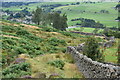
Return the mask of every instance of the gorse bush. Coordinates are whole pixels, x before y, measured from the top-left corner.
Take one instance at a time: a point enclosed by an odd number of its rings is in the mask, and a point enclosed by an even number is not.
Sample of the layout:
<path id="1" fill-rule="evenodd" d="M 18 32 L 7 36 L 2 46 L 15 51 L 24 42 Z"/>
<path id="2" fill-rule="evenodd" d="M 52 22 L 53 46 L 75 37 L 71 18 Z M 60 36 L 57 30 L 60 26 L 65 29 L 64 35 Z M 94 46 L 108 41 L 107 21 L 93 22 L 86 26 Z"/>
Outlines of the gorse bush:
<path id="1" fill-rule="evenodd" d="M 33 35 L 28 35 L 27 38 L 29 38 L 30 40 L 39 41 L 37 42 L 42 42 L 44 39 L 41 38 Z"/>
<path id="2" fill-rule="evenodd" d="M 65 46 L 66 44 L 67 43 L 63 40 L 59 39 L 52 37 L 54 38 L 49 38 L 48 41 L 50 45 L 57 46 L 60 44 Z"/>
<path id="3" fill-rule="evenodd" d="M 56 61 L 51 61 L 47 63 L 58 68 L 63 69 L 64 65 L 65 65 L 64 61 L 60 60 L 54 60 Z"/>
<path id="4" fill-rule="evenodd" d="M 72 33 L 68 32 L 65 32 L 61 31 L 60 33 L 64 34 L 63 35 L 72 37 Z"/>
<path id="5" fill-rule="evenodd" d="M 17 44 L 14 40 L 10 39 L 6 39 L 2 41 L 4 42 L 2 43 L 6 44 L 13 45 L 13 46 Z"/>
<path id="6" fill-rule="evenodd" d="M 30 64 L 28 63 L 18 63 L 20 64 L 15 64 L 11 65 L 8 67 L 2 70 L 3 78 L 15 78 L 20 77 L 26 75 L 31 75 Z"/>
<path id="7" fill-rule="evenodd" d="M 66 36 L 68 36 L 73 38 L 82 37 L 78 34 L 69 32 L 61 31 L 60 32 L 60 33 Z"/>
<path id="8" fill-rule="evenodd" d="M 60 31 L 56 29 L 51 27 L 44 27 L 40 30 L 48 32 L 57 32 Z"/>
<path id="9" fill-rule="evenodd" d="M 12 49 L 14 45 L 15 47 L 17 44 L 16 40 L 8 38 L 4 38 L 6 39 L 3 39 L 2 44 L 2 48 L 3 50 L 8 49 Z"/>
<path id="10" fill-rule="evenodd" d="M 7 26 L 5 25 L 3 26 L 2 27 L 2 31 L 7 32 L 13 32 L 17 30 L 11 26 Z"/>
<path id="11" fill-rule="evenodd" d="M 24 49 L 25 48 L 20 47 L 16 47 L 14 50 L 14 53 L 19 54 L 24 54 L 28 52 Z"/>
<path id="12" fill-rule="evenodd" d="M 22 28 L 15 26 L 9 26 L 6 25 L 2 26 L 2 31 L 7 32 L 12 32 L 12 33 L 16 32 L 20 30 L 22 30 Z"/>
<path id="13" fill-rule="evenodd" d="M 39 50 L 37 51 L 36 49 L 35 53 L 36 55 L 40 55 L 45 54 L 44 51 Z"/>
<path id="14" fill-rule="evenodd" d="M 18 35 L 25 36 L 26 35 L 30 35 L 30 33 L 28 31 L 24 30 L 20 30 L 15 33 Z"/>
<path id="15" fill-rule="evenodd" d="M 13 56 L 15 52 L 17 54 L 15 55 L 22 54 L 30 54 L 32 57 L 32 55 L 36 56 L 34 55 L 39 55 L 44 53 L 41 49 L 41 48 L 38 44 L 38 42 L 40 42 L 44 40 L 38 37 L 34 36 L 32 37 L 35 37 L 30 39 L 26 37 L 23 36 L 25 35 L 21 36 L 24 37 L 22 39 L 18 39 L 14 38 L 3 37 L 2 48 L 2 49 L 6 51 L 3 52 L 7 52 L 11 53 L 11 56 L 13 53 Z M 32 45 L 31 43 L 31 39 L 33 39 L 32 41 Z"/>
<path id="16" fill-rule="evenodd" d="M 45 39 L 43 39 L 32 34 L 25 30 L 22 30 L 18 31 L 15 33 L 19 36 L 29 40 L 32 40 L 40 42 L 44 40 Z"/>

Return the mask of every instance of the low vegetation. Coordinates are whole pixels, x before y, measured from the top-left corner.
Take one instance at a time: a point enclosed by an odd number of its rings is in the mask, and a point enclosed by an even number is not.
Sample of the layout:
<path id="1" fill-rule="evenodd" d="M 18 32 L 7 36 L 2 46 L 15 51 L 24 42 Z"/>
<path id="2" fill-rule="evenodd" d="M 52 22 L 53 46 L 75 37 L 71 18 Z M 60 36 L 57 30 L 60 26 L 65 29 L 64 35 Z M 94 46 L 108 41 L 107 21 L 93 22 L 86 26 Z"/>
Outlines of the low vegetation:
<path id="1" fill-rule="evenodd" d="M 29 67 L 31 71 L 26 71 L 30 73 L 26 73 L 25 71 L 21 71 L 20 73 L 13 72 L 13 74 L 10 73 L 10 72 L 11 67 L 10 66 L 15 66 L 19 65 L 18 67 L 18 69 L 20 65 L 24 63 L 16 64 L 14 63 L 19 56 L 20 55 L 25 54 L 30 56 L 30 58 L 26 60 L 30 63 L 31 66 L 34 65 L 29 62 L 31 60 L 28 60 L 36 57 L 39 56 L 44 56 L 48 54 L 50 54 L 47 58 L 52 54 L 54 54 L 56 55 L 60 53 L 60 55 L 56 56 L 59 58 L 59 56 L 66 52 L 66 47 L 70 45 L 72 45 L 70 46 L 76 45 L 84 41 L 85 37 L 78 34 L 70 33 L 65 32 L 57 30 L 51 27 L 46 27 L 42 28 L 42 27 L 35 29 L 28 26 L 24 26 L 24 27 L 19 24 L 19 25 L 14 26 L 10 25 L 13 24 L 15 25 L 15 23 L 1 22 L 3 25 L 3 33 L 2 31 L 3 36 L 1 36 L 2 40 L 2 63 L 3 71 L 6 70 L 4 71 L 8 70 L 8 73 L 6 73 L 3 75 L 5 78 L 22 77 L 27 76 L 25 75 L 31 76 L 31 75 L 36 73 L 32 71 L 34 70 L 31 70 L 31 67 Z M 42 65 L 47 65 L 57 68 L 63 69 L 62 71 L 63 73 L 65 69 L 62 68 L 66 66 L 62 66 L 68 64 L 76 66 L 72 63 L 74 61 L 62 60 L 62 62 L 60 58 L 60 60 L 56 60 L 51 62 L 46 62 Z M 77 77 L 83 77 L 80 75 L 79 74 L 77 70 L 76 69 L 75 73 L 80 76 Z M 66 75 L 68 74 L 66 72 L 64 75 L 67 77 Z M 73 73 L 71 76 L 68 75 L 70 77 L 73 77 Z M 43 64 L 41 63 L 40 63 L 39 66 Z M 8 69 L 9 67 L 10 67 L 10 69 Z M 82 39 L 81 41 L 79 40 Z M 71 59 L 73 58 L 68 58 Z M 42 66 L 41 68 L 43 68 Z M 67 61 L 69 62 L 66 62 Z M 37 65 L 36 66 L 37 68 Z M 61 70 L 60 71 L 61 73 Z"/>

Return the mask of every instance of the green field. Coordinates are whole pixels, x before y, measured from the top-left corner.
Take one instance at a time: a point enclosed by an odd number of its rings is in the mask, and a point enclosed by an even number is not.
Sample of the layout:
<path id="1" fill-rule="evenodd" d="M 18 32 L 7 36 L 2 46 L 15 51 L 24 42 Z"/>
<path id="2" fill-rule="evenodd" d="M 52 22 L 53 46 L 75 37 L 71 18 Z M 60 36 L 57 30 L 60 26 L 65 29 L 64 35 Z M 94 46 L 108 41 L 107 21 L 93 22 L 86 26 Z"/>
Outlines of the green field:
<path id="1" fill-rule="evenodd" d="M 106 2 L 104 3 L 89 4 L 82 3 L 84 4 L 81 3 L 80 5 L 70 6 L 65 6 L 56 8 L 55 10 L 61 10 L 62 12 L 67 14 L 68 16 L 68 22 L 69 26 L 76 24 L 72 22 L 71 23 L 71 19 L 78 18 L 82 18 L 93 19 L 100 22 L 101 23 L 107 26 L 107 27 L 111 27 L 116 26 L 116 27 L 118 26 L 118 22 L 115 21 L 115 20 L 118 15 L 118 14 L 117 10 L 116 10 L 111 7 L 115 7 L 117 4 L 118 3 L 110 2 L 112 3 L 108 2 Z M 96 13 L 96 14 L 93 12 L 100 12 L 100 10 L 108 10 L 109 12 L 109 14 L 103 13 Z M 85 10 L 85 12 L 83 13 L 80 12 L 83 11 Z M 69 9 L 73 10 L 71 11 L 67 10 Z"/>
<path id="2" fill-rule="evenodd" d="M 94 19 L 97 22 L 98 21 L 108 27 L 118 27 L 118 22 L 115 21 L 116 17 L 117 19 L 118 14 L 117 10 L 116 10 L 112 7 L 114 7 L 119 3 L 115 2 L 105 2 L 101 3 L 97 3 L 93 4 L 87 3 L 88 4 L 82 3 L 79 4 L 81 5 L 73 5 L 63 6 L 57 7 L 53 10 L 59 11 L 58 10 L 63 12 L 61 13 L 66 13 L 68 17 L 68 24 L 69 26 L 74 25 L 78 22 L 78 23 L 81 21 L 76 21 L 72 22 L 71 19 L 80 18 Z M 31 4 L 27 6 L 22 6 L 18 7 L 18 6 L 6 8 L 1 8 L 4 10 L 10 9 L 8 10 L 13 11 L 19 11 L 25 8 L 26 7 L 28 7 L 28 10 L 31 11 L 35 10 L 37 6 L 39 6 L 47 4 L 47 5 L 54 4 L 70 4 L 73 2 L 50 2 L 52 3 L 48 2 L 45 2 L 41 3 L 37 3 Z M 105 13 L 100 13 L 101 10 L 105 10 L 109 11 L 109 14 Z M 84 12 L 82 14 L 82 11 L 86 11 Z M 22 7 L 22 9 L 19 8 Z M 96 12 L 98 13 L 95 13 Z"/>
<path id="3" fill-rule="evenodd" d="M 81 32 L 86 32 L 91 33 L 96 29 L 94 28 L 88 28 L 84 27 L 84 30 Z M 76 27 L 78 28 L 72 28 L 66 30 L 68 31 L 80 31 L 80 27 Z M 103 29 L 101 29 L 97 32 L 99 32 L 103 31 Z"/>

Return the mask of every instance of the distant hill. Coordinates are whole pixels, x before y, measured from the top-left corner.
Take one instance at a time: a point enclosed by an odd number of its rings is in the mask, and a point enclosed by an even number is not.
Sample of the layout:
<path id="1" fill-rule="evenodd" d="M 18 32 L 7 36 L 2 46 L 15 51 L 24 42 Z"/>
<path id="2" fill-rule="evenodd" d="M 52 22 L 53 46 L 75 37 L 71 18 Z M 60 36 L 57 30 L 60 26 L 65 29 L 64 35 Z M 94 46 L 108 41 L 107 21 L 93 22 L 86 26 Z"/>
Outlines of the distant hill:
<path id="1" fill-rule="evenodd" d="M 2 2 L 78 2 L 76 1 L 80 2 L 83 1 L 81 2 L 86 1 L 91 1 L 96 2 L 100 1 L 109 2 L 118 2 L 120 0 L 16 0 L 18 1 L 14 0 L 0 0 Z"/>

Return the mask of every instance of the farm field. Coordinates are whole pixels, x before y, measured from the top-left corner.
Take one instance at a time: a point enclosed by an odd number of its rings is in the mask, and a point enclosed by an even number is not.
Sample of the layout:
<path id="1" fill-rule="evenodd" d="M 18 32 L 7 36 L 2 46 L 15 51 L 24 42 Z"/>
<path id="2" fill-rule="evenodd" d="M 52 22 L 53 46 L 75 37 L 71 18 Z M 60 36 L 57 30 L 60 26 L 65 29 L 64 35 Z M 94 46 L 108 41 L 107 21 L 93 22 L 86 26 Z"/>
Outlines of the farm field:
<path id="1" fill-rule="evenodd" d="M 66 13 L 68 16 L 68 23 L 71 27 L 71 25 L 75 25 L 76 24 L 72 22 L 71 19 L 80 18 L 95 19 L 93 20 L 98 21 L 103 24 L 107 26 L 107 27 L 111 27 L 116 26 L 116 27 L 118 26 L 118 22 L 115 21 L 116 17 L 118 14 L 117 10 L 114 9 L 113 6 L 114 8 L 117 3 L 111 2 L 112 3 L 108 2 L 104 2 L 106 3 L 99 3 L 93 4 L 87 3 L 89 4 L 82 3 L 79 5 L 66 6 L 55 8 L 55 10 L 60 10 L 63 12 L 61 13 Z M 104 13 L 100 13 L 99 14 L 100 10 L 108 10 L 109 12 L 109 14 Z M 82 11 L 86 11 L 84 12 L 82 14 Z M 98 13 L 95 13 L 96 12 Z"/>
<path id="2" fill-rule="evenodd" d="M 92 32 L 96 29 L 94 28 L 87 28 L 85 26 L 82 32 L 94 33 Z M 69 31 L 80 31 L 81 33 L 80 29 L 81 31 L 80 27 L 76 27 L 78 28 L 71 28 L 66 30 Z M 103 29 L 99 29 L 98 33 L 101 33 L 99 32 L 103 31 Z"/>
<path id="3" fill-rule="evenodd" d="M 118 63 L 117 62 L 117 54 L 118 56 L 117 52 L 117 48 L 119 41 L 118 43 L 119 39 L 116 39 L 116 43 L 114 44 L 115 45 L 109 48 L 105 49 L 104 53 L 103 53 L 105 57 L 105 61 L 108 62 Z"/>
<path id="4" fill-rule="evenodd" d="M 73 5 L 63 6 L 57 7 L 50 11 L 61 11 L 62 13 L 66 13 L 68 18 L 68 26 L 75 25 L 75 24 L 81 22 L 79 21 L 72 22 L 71 19 L 79 18 L 83 18 L 92 19 L 96 21 L 97 23 L 98 21 L 108 27 L 118 27 L 118 22 L 115 21 L 115 18 L 116 20 L 118 14 L 117 10 L 114 9 L 114 8 L 117 4 L 117 2 L 104 2 L 100 3 L 94 3 L 96 4 L 90 3 L 81 3 L 78 5 Z M 1 9 L 5 10 L 9 9 L 11 11 L 19 11 L 23 9 L 26 7 L 27 7 L 29 11 L 31 11 L 35 10 L 37 6 L 45 5 L 60 4 L 64 5 L 65 4 L 71 4 L 75 2 L 50 2 L 52 3 L 46 2 L 42 2 L 44 3 L 39 3 L 29 4 L 28 6 L 24 5 L 26 6 L 18 6 L 19 7 L 15 6 L 15 7 L 13 6 L 8 8 L 4 8 L 4 7 Z M 106 10 L 110 13 L 100 13 L 101 10 Z M 20 8 L 22 7 L 22 9 Z"/>

